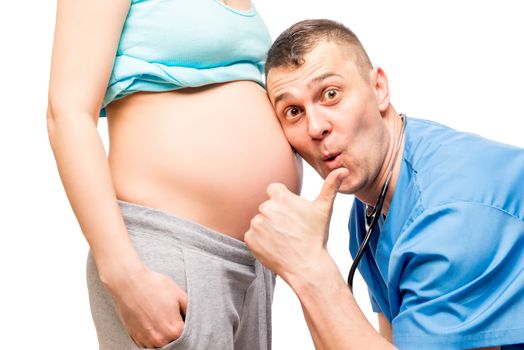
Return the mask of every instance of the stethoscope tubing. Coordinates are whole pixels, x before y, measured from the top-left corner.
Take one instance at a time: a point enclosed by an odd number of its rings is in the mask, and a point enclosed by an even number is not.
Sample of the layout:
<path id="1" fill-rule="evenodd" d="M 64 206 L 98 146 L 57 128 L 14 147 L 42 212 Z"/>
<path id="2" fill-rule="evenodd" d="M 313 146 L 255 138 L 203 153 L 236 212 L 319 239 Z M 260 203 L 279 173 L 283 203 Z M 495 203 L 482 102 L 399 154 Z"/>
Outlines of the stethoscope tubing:
<path id="1" fill-rule="evenodd" d="M 399 115 L 402 119 L 401 139 L 397 148 L 395 156 L 395 160 L 391 166 L 387 177 L 377 201 L 370 214 L 367 214 L 367 205 L 366 208 L 366 224 L 370 216 L 372 219 L 365 236 L 362 242 L 352 263 L 348 274 L 347 283 L 351 293 L 353 290 L 353 281 L 356 270 L 365 250 L 368 245 L 374 230 L 379 221 L 388 188 L 394 166 L 402 143 L 402 139 L 405 129 L 406 121 L 407 117 L 403 114 Z"/>

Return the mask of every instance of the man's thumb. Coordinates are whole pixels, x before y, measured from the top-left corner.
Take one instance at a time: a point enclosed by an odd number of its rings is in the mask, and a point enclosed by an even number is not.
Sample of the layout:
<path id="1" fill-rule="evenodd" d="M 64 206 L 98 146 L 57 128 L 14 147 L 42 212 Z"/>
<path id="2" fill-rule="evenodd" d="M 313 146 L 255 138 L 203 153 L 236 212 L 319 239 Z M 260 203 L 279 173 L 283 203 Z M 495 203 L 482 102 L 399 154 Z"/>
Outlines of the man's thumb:
<path id="1" fill-rule="evenodd" d="M 347 174 L 348 170 L 344 168 L 339 168 L 330 172 L 326 178 L 320 193 L 314 202 L 329 210 L 331 210 L 335 198 L 343 179 Z"/>

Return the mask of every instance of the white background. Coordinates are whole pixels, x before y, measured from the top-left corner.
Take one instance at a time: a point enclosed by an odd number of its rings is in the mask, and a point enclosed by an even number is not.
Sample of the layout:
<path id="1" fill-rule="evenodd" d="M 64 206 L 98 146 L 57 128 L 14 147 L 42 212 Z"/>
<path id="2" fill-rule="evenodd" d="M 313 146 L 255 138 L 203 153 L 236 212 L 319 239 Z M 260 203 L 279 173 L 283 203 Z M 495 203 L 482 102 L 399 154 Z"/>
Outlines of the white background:
<path id="1" fill-rule="evenodd" d="M 84 272 L 87 247 L 62 189 L 47 138 L 45 117 L 50 56 L 56 3 L 48 0 L 7 1 L 0 12 L 0 102 L 0 340 L 0 348 L 79 349 L 96 349 L 97 343 L 89 311 Z M 320 1 L 293 1 L 261 0 L 256 4 L 274 38 L 284 29 L 298 20 L 324 17 L 342 21 L 356 32 L 367 49 L 374 64 L 384 68 L 390 79 L 392 102 L 398 111 L 409 115 L 438 121 L 459 129 L 475 132 L 490 138 L 524 147 L 523 127 L 524 27 L 521 1 L 358 1 L 342 0 Z M 298 303 L 291 291 L 280 281 L 277 285 L 274 303 L 274 349 L 313 349 Z M 350 263 L 346 223 L 351 201 L 351 196 L 338 196 L 332 222 L 329 248 L 345 277 Z M 321 179 L 306 166 L 303 196 L 313 199 L 321 186 Z M 356 279 L 356 298 L 374 323 L 362 280 Z M 100 128 L 104 136 L 105 123 L 101 121 Z"/>

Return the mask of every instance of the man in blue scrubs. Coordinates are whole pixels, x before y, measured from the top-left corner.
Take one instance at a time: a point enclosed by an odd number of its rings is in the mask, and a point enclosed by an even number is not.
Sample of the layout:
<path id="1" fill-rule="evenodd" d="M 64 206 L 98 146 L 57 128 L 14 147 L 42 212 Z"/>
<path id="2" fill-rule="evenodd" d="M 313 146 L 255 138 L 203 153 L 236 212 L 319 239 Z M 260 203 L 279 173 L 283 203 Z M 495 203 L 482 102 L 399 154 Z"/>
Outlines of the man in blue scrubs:
<path id="1" fill-rule="evenodd" d="M 269 53 L 266 65 L 268 94 L 288 140 L 300 155 L 326 179 L 318 199 L 311 202 L 294 195 L 281 184 L 273 184 L 268 187 L 269 200 L 260 206 L 260 212 L 253 220 L 244 240 L 257 257 L 290 285 L 300 300 L 316 347 L 320 349 L 369 349 L 398 347 L 404 349 L 524 348 L 524 150 L 451 129 L 436 123 L 398 114 L 390 103 L 387 77 L 381 68 L 373 67 L 362 45 L 350 30 L 337 23 L 325 20 L 299 22 L 287 30 L 277 39 Z M 354 257 L 366 233 L 366 206 L 379 208 L 375 230 L 360 262 L 359 269 L 368 286 L 373 308 L 379 314 L 380 335 L 367 321 L 326 248 L 328 229 L 334 197 L 338 191 L 356 196 L 349 221 L 350 251 Z"/>

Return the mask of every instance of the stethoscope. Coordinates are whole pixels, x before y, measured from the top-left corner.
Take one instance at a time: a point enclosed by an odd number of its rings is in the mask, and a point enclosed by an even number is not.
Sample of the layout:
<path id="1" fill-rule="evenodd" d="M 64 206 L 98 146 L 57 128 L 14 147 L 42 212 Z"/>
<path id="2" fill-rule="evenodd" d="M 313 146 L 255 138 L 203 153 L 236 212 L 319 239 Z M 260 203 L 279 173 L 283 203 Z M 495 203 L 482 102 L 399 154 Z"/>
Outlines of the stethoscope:
<path id="1" fill-rule="evenodd" d="M 401 133 L 399 143 L 395 152 L 394 160 L 388 171 L 388 175 L 384 184 L 382 187 L 380 194 L 374 206 L 370 206 L 366 203 L 365 218 L 365 224 L 367 229 L 366 233 L 350 268 L 347 280 L 348 287 L 352 292 L 353 286 L 353 278 L 359 263 L 365 250 L 368 245 L 372 235 L 380 219 L 381 213 L 391 177 L 392 175 L 393 168 L 396 163 L 401 146 L 407 118 L 405 114 L 399 114 L 402 121 Z"/>

